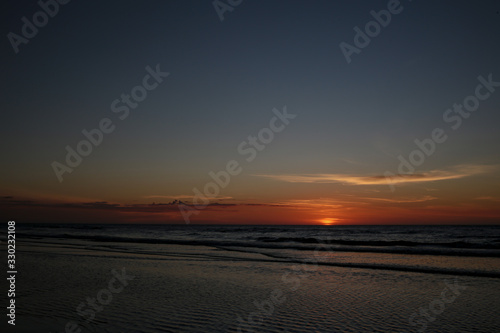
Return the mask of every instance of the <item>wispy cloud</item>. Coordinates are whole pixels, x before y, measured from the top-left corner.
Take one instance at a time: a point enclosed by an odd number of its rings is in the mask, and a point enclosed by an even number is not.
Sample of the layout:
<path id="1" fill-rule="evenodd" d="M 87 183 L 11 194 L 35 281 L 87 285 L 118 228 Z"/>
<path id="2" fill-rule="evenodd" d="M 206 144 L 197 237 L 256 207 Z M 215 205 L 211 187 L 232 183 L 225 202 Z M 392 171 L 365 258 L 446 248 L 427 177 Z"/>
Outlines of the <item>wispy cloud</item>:
<path id="1" fill-rule="evenodd" d="M 359 199 L 364 199 L 372 201 L 386 202 L 393 203 L 413 203 L 424 202 L 434 200 L 438 199 L 437 198 L 432 196 L 419 196 L 421 197 L 417 197 L 395 198 L 397 199 L 389 198 L 368 198 L 364 197 Z"/>
<path id="2" fill-rule="evenodd" d="M 401 174 L 391 177 L 387 177 L 383 175 L 368 176 L 364 176 L 344 174 L 300 174 L 278 175 L 271 175 L 261 174 L 256 176 L 282 181 L 296 183 L 340 183 L 352 185 L 380 185 L 408 183 L 429 182 L 452 179 L 457 179 L 488 172 L 497 168 L 493 166 L 477 165 L 459 165 L 446 170 L 433 170 L 425 172 L 410 174 Z"/>
<path id="3" fill-rule="evenodd" d="M 192 198 L 192 195 L 148 195 L 143 197 L 143 198 L 148 199 L 171 199 L 176 200 L 188 199 Z"/>
<path id="4" fill-rule="evenodd" d="M 372 197 L 355 197 L 347 195 L 338 195 L 334 198 L 324 198 L 296 200 L 289 200 L 279 203 L 282 205 L 286 205 L 290 207 L 312 209 L 316 209 L 328 207 L 330 209 L 337 209 L 349 207 L 358 207 L 362 205 L 372 205 L 377 202 L 382 202 L 398 204 L 401 203 L 416 203 L 436 200 L 437 198 L 430 195 L 409 197 L 392 198 Z"/>
<path id="5" fill-rule="evenodd" d="M 29 209 L 32 208 L 59 209 L 92 210 L 105 211 L 110 211 L 126 213 L 179 213 L 179 205 L 191 207 L 197 207 L 188 201 L 183 201 L 175 199 L 171 202 L 165 203 L 137 204 L 124 204 L 112 203 L 105 201 L 77 202 L 47 202 L 42 200 L 18 199 L 12 196 L 2 196 L 0 199 L 0 209 L 15 208 Z M 211 202 L 203 209 L 210 210 L 219 210 L 231 208 L 235 208 L 245 206 L 266 206 L 271 207 L 282 206 L 277 204 L 255 203 L 231 203 Z"/>
<path id="6" fill-rule="evenodd" d="M 484 197 L 478 197 L 474 199 L 479 200 L 480 200 L 496 202 L 500 202 L 500 197 L 482 196 Z"/>
<path id="7" fill-rule="evenodd" d="M 145 196 L 142 198 L 149 199 L 159 199 L 178 200 L 193 200 L 194 196 L 192 195 L 147 195 L 149 196 Z M 227 196 L 215 196 L 217 197 L 212 197 L 209 199 L 214 200 L 226 200 L 233 199 L 233 197 Z"/>

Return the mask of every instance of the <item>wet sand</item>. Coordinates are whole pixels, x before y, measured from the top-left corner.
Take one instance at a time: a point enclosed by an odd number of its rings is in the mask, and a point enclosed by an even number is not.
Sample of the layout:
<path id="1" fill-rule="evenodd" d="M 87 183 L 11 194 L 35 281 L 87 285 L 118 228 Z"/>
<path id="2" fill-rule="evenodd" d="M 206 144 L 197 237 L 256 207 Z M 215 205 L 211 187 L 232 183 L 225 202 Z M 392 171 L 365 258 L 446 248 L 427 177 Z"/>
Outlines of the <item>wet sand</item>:
<path id="1" fill-rule="evenodd" d="M 368 269 L 320 266 L 276 261 L 259 254 L 240 253 L 207 247 L 185 246 L 162 246 L 161 255 L 151 255 L 157 251 L 152 244 L 145 254 L 93 249 L 89 250 L 73 247 L 19 244 L 18 255 L 19 263 L 16 328 L 7 327 L 4 332 L 66 332 L 68 323 L 74 328 L 68 332 L 142 332 L 408 332 L 500 332 L 500 319 L 498 315 L 498 300 L 500 296 L 500 279 Z M 123 283 L 116 277 L 121 275 L 127 277 Z M 95 299 L 94 306 L 89 305 L 88 298 Z"/>

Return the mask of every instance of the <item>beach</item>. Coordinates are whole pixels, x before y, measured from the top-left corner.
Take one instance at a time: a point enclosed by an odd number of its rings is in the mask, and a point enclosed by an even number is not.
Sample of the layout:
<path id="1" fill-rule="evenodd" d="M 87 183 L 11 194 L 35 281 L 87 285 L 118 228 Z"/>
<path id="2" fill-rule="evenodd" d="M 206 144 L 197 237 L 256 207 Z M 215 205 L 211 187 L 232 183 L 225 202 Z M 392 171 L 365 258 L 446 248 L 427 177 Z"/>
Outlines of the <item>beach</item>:
<path id="1" fill-rule="evenodd" d="M 53 332 L 190 332 L 464 332 L 497 332 L 500 328 L 500 319 L 497 312 L 500 293 L 500 279 L 494 276 L 500 266 L 490 267 L 491 276 L 474 276 L 473 271 L 481 272 L 471 261 L 484 268 L 499 263 L 496 257 L 477 258 L 470 261 L 458 256 L 441 256 L 441 261 L 434 260 L 438 268 L 446 258 L 456 262 L 455 274 L 406 271 L 395 266 L 405 258 L 415 261 L 417 255 L 338 251 L 328 250 L 325 244 L 316 245 L 316 250 L 281 249 L 272 255 L 273 248 L 243 251 L 241 247 L 228 249 L 218 246 L 97 241 L 83 239 L 31 237 L 18 242 L 18 283 L 16 328 L 8 328 L 8 332 L 37 332 L 41 330 Z M 339 264 L 370 265 L 365 268 L 334 266 L 333 260 Z M 417 267 L 429 262 L 428 255 L 421 255 Z M 387 263 L 384 269 L 376 269 L 382 260 Z"/>

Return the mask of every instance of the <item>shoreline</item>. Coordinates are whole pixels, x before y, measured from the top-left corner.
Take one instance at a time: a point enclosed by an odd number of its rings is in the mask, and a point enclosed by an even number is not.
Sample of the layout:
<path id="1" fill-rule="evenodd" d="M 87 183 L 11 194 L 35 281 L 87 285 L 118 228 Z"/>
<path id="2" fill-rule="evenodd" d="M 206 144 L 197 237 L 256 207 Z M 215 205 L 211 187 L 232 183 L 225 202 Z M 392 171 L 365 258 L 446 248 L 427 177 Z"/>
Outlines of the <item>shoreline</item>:
<path id="1" fill-rule="evenodd" d="M 468 331 L 455 318 L 466 318 L 469 326 L 475 327 L 475 332 L 490 332 L 500 328 L 500 319 L 496 317 L 495 305 L 500 295 L 500 280 L 482 277 L 459 277 L 398 271 L 310 265 L 284 261 L 242 260 L 263 255 L 245 253 L 239 258 L 229 256 L 223 249 L 187 246 L 169 248 L 171 257 L 162 258 L 165 254 L 157 255 L 100 251 L 92 248 L 69 249 L 40 247 L 29 249 L 20 244 L 19 253 L 20 272 L 38 272 L 36 276 L 23 274 L 19 276 L 22 295 L 18 297 L 20 304 L 16 328 L 5 332 L 18 332 L 40 320 L 36 327 L 46 327 L 54 333 L 64 331 L 64 325 L 69 321 L 85 320 L 77 311 L 78 305 L 88 297 L 95 298 L 101 290 L 107 287 L 113 271 L 125 268 L 127 273 L 136 277 L 123 291 L 113 295 L 113 300 L 101 311 L 95 313 L 95 321 L 88 326 L 96 332 L 235 332 L 240 331 L 277 332 L 314 331 L 323 332 L 356 330 L 360 332 L 400 330 L 412 332 L 419 328 L 410 324 L 411 315 L 417 312 L 416 323 L 422 320 L 419 310 L 434 301 L 441 293 L 444 287 L 454 281 L 467 287 L 434 321 L 426 324 L 441 332 Z M 162 246 L 141 249 L 146 252 L 165 250 Z M 488 315 L 491 319 L 487 327 L 481 326 Z"/>

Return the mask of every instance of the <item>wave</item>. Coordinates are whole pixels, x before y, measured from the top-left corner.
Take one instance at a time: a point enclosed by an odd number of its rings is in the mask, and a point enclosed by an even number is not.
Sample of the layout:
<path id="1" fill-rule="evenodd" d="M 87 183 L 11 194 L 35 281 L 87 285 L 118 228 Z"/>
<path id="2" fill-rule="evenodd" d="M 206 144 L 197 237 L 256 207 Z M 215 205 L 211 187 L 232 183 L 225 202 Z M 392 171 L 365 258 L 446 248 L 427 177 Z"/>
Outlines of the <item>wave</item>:
<path id="1" fill-rule="evenodd" d="M 18 233 L 19 237 L 34 239 L 50 238 L 55 239 L 69 239 L 99 242 L 152 244 L 167 244 L 201 246 L 210 246 L 220 248 L 236 247 L 249 248 L 257 248 L 322 251 L 387 253 L 402 254 L 435 255 L 458 256 L 489 257 L 500 257 L 500 244 L 474 244 L 462 241 L 446 243 L 425 243 L 410 241 L 366 241 L 323 239 L 310 237 L 280 238 L 261 237 L 251 240 L 188 239 L 132 237 L 101 235 L 79 235 L 66 233 L 47 235 L 36 235 L 24 233 Z"/>
<path id="2" fill-rule="evenodd" d="M 449 243 L 441 242 L 428 242 L 404 241 L 401 240 L 397 241 L 377 241 L 373 240 L 369 241 L 349 240 L 332 239 L 328 239 L 329 244 L 344 245 L 382 246 L 429 246 L 453 248 L 476 249 L 500 249 L 500 244 L 479 244 L 462 241 L 448 242 Z M 278 238 L 266 237 L 260 237 L 256 239 L 263 242 L 274 242 L 278 243 L 283 242 L 292 242 L 308 244 L 311 243 L 317 243 L 318 239 L 309 237 L 308 238 L 296 237 L 289 238 L 283 237 Z M 496 243 L 500 242 L 500 238 L 492 241 Z"/>
<path id="3" fill-rule="evenodd" d="M 423 266 L 407 264 L 373 263 L 349 262 L 339 262 L 329 261 L 319 253 L 307 258 L 298 258 L 283 256 L 278 252 L 261 251 L 255 247 L 253 252 L 247 247 L 240 247 L 238 242 L 218 242 L 214 241 L 206 242 L 179 240 L 173 241 L 140 239 L 134 243 L 163 244 L 190 245 L 198 245 L 213 246 L 224 250 L 258 254 L 263 256 L 259 258 L 231 256 L 221 254 L 193 253 L 152 253 L 146 249 L 145 251 L 129 248 L 103 247 L 99 246 L 99 251 L 145 255 L 143 254 L 155 254 L 155 260 L 168 260 L 177 259 L 198 261 L 199 260 L 228 260 L 236 262 L 256 262 L 279 263 L 291 265 L 295 271 L 300 263 L 305 274 L 314 270 L 319 266 L 380 270 L 414 273 L 437 274 L 455 276 L 485 277 L 490 278 L 500 278 L 500 271 L 496 270 L 487 270 L 460 268 L 456 267 L 452 268 L 433 266 Z M 102 237 L 101 242 L 105 239 L 110 242 L 128 242 L 129 239 L 118 237 Z M 307 250 L 313 250 L 332 251 L 326 247 L 316 248 L 311 247 Z M 397 254 L 402 253 L 397 251 L 387 251 L 384 253 L 390 253 Z M 71 255 L 83 255 L 87 256 L 87 254 L 75 254 L 72 250 Z M 71 238 L 85 239 L 85 237 L 79 236 Z M 90 249 L 86 244 L 80 248 Z M 73 245 L 65 244 L 74 250 Z M 354 249 L 349 249 L 350 252 L 358 252 Z M 133 258 L 127 256 L 128 260 Z M 424 253 L 427 254 L 436 254 L 434 253 Z M 92 257 L 97 254 L 91 254 Z M 263 250 L 266 248 L 259 247 Z"/>

